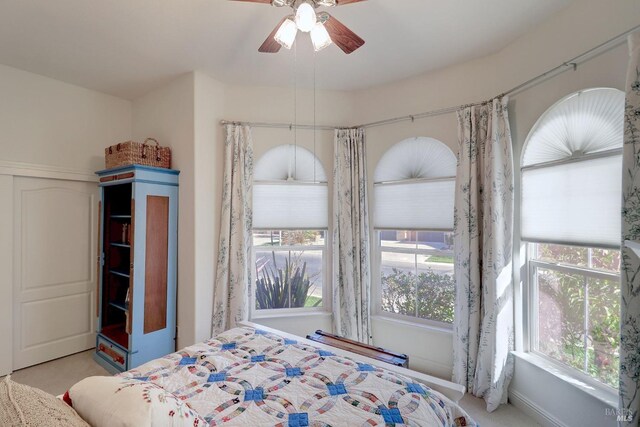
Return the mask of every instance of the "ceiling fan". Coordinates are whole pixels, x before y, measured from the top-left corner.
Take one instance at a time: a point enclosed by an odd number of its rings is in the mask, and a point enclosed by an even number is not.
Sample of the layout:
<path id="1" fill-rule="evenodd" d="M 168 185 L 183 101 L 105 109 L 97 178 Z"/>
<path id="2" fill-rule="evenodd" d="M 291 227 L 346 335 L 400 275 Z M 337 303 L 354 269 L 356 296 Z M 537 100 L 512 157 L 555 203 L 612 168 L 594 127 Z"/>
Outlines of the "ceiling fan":
<path id="1" fill-rule="evenodd" d="M 339 6 L 367 0 L 232 0 L 239 1 L 268 4 L 278 7 L 286 6 L 293 9 L 294 14 L 284 17 L 259 48 L 259 52 L 268 53 L 277 53 L 283 45 L 287 50 L 292 47 L 298 31 L 309 32 L 315 50 L 318 51 L 334 43 L 348 55 L 363 45 L 366 42 L 326 11 L 316 13 L 316 8 Z"/>

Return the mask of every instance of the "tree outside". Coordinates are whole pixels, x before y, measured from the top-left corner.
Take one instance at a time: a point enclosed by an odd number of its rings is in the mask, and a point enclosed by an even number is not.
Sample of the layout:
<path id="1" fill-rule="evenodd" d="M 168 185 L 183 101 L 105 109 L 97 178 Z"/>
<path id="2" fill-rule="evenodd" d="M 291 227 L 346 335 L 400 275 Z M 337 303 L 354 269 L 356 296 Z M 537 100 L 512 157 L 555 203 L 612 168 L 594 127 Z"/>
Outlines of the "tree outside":
<path id="1" fill-rule="evenodd" d="M 618 388 L 619 341 L 620 319 L 620 285 L 619 280 L 592 277 L 578 272 L 570 274 L 549 268 L 540 268 L 536 270 L 538 289 L 538 351 L 586 373 L 600 381 L 613 387 Z M 537 259 L 562 265 L 578 266 L 592 270 L 613 273 L 619 275 L 620 261 L 620 252 L 615 250 L 595 249 L 546 244 L 537 244 Z"/>
<path id="2" fill-rule="evenodd" d="M 382 274 L 382 310 L 447 323 L 452 323 L 454 318 L 455 284 L 454 278 L 447 274 L 439 274 L 430 270 L 417 274 L 393 268 L 391 274 Z"/>

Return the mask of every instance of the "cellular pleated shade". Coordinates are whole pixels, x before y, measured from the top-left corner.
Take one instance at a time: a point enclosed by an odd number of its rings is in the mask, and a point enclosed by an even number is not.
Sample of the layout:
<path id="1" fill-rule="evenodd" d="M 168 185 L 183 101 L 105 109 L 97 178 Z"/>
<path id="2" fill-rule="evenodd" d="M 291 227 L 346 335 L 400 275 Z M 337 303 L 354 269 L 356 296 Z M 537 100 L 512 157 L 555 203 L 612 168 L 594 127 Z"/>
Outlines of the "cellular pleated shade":
<path id="1" fill-rule="evenodd" d="M 376 228 L 399 229 L 453 230 L 453 219 L 455 179 L 435 181 L 414 182 L 380 185 L 375 185 L 375 224 Z"/>
<path id="2" fill-rule="evenodd" d="M 254 168 L 253 203 L 253 229 L 324 229 L 328 227 L 328 190 L 326 173 L 322 165 L 312 152 L 304 148 L 291 145 L 280 145 L 268 151 L 260 157 Z"/>
<path id="3" fill-rule="evenodd" d="M 621 232 L 621 204 L 622 154 L 616 151 L 622 147 L 623 141 L 624 93 L 615 89 L 600 88 L 582 91 L 564 98 L 543 114 L 529 134 L 523 155 L 521 212 L 521 232 L 522 240 L 586 246 L 616 248 L 620 246 Z"/>
<path id="4" fill-rule="evenodd" d="M 424 137 L 416 137 L 399 142 L 390 148 L 383 156 L 376 167 L 374 193 L 375 204 L 374 211 L 374 224 L 376 228 L 400 229 L 448 230 L 453 229 L 453 215 L 455 188 L 456 158 L 450 148 L 436 139 Z"/>
<path id="5" fill-rule="evenodd" d="M 428 179 L 454 177 L 456 172 L 456 157 L 449 147 L 434 138 L 424 137 L 417 137 L 404 140 L 395 144 L 388 150 L 384 154 L 376 167 L 374 178 L 374 183 L 416 179 Z"/>
<path id="6" fill-rule="evenodd" d="M 625 96 L 622 91 L 610 88 L 594 88 L 575 93 L 561 100 L 547 110 L 534 125 L 528 136 L 522 162 L 523 167 L 570 158 L 577 155 L 586 155 L 605 151 L 622 147 Z"/>
<path id="7" fill-rule="evenodd" d="M 543 241 L 566 244 L 576 244 L 599 247 L 619 247 L 621 236 L 621 183 L 622 163 L 619 155 L 597 159 L 523 171 L 522 178 L 522 239 L 526 241 Z"/>
<path id="8" fill-rule="evenodd" d="M 325 229 L 328 225 L 328 184 L 299 184 L 286 182 L 281 184 L 273 184 L 255 183 L 253 189 L 253 228 L 260 229 Z"/>
<path id="9" fill-rule="evenodd" d="M 327 182 L 327 176 L 324 168 L 316 156 L 310 151 L 302 147 L 297 147 L 290 144 L 276 146 L 264 153 L 256 163 L 254 169 L 254 181 L 283 181 L 291 178 L 297 181 L 308 182 Z"/>

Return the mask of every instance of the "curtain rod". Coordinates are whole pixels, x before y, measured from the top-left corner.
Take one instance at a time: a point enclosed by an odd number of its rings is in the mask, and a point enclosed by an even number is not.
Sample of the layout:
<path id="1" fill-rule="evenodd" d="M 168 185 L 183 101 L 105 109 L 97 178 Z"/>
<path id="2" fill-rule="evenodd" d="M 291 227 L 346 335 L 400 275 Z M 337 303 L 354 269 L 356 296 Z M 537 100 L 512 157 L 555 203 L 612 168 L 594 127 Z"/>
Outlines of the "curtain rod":
<path id="1" fill-rule="evenodd" d="M 326 125 L 316 125 L 316 126 L 307 124 L 279 123 L 253 122 L 233 121 L 221 120 L 220 123 L 222 125 L 232 124 L 241 125 L 247 125 L 252 127 L 261 128 L 282 128 L 292 130 L 296 128 L 298 129 L 319 130 L 330 130 L 332 131 L 336 129 L 351 129 L 351 127 L 332 126 Z"/>
<path id="2" fill-rule="evenodd" d="M 636 25 L 630 29 L 572 58 L 567 61 L 522 83 L 497 96 L 498 97 L 519 93 L 570 69 L 575 71 L 579 65 L 622 44 L 628 35 L 640 29 L 640 25 Z M 278 123 L 240 122 L 222 120 L 220 124 L 241 124 L 256 127 L 268 128 L 309 129 L 326 130 L 368 128 L 406 121 L 413 121 L 417 119 L 431 117 L 455 112 L 460 109 L 472 106 L 481 105 L 491 101 L 485 101 L 443 108 L 421 113 L 396 117 L 349 127 L 339 126 L 320 126 Z"/>

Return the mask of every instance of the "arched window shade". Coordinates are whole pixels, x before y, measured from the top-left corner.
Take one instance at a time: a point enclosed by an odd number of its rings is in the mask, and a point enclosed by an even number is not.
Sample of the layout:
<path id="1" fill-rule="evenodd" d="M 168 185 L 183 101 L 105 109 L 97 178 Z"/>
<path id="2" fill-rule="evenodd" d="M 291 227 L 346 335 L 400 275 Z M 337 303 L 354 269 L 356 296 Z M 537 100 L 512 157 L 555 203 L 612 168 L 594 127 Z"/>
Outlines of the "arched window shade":
<path id="1" fill-rule="evenodd" d="M 328 192 L 326 172 L 316 156 L 310 150 L 292 145 L 280 145 L 266 152 L 257 162 L 254 169 L 253 204 L 253 227 L 257 229 L 323 229 L 328 227 Z"/>
<path id="2" fill-rule="evenodd" d="M 525 143 L 522 173 L 522 240 L 603 247 L 620 247 L 621 176 L 622 170 L 621 150 L 623 141 L 624 93 L 616 89 L 598 88 L 583 91 L 567 96 L 547 110 L 533 127 Z"/>
<path id="3" fill-rule="evenodd" d="M 327 182 L 327 176 L 322 165 L 316 156 L 309 150 L 289 144 L 285 144 L 276 147 L 263 154 L 256 164 L 254 170 L 254 181 L 281 181 L 294 180 L 300 182 Z"/>
<path id="4" fill-rule="evenodd" d="M 396 144 L 385 153 L 376 168 L 374 177 L 375 183 L 374 191 L 375 195 L 374 222 L 376 228 L 405 229 L 453 230 L 453 215 L 456 163 L 456 156 L 445 144 L 433 138 L 417 137 L 405 140 Z"/>

